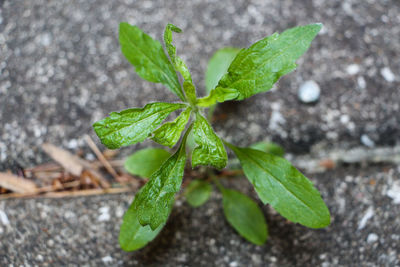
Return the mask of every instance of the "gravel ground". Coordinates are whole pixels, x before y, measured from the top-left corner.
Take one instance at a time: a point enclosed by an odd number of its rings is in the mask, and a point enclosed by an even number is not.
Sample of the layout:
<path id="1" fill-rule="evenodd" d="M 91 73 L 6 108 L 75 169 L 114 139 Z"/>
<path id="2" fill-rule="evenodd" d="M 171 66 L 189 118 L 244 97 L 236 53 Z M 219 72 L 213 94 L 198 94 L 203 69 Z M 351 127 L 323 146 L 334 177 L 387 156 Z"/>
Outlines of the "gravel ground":
<path id="1" fill-rule="evenodd" d="M 0 202 L 0 213 L 5 214 L 8 223 L 4 224 L 4 218 L 0 215 L 0 265 L 5 266 L 12 263 L 16 266 L 25 265 L 50 266 L 77 265 L 100 266 L 104 265 L 163 266 L 353 266 L 400 266 L 400 199 L 393 198 L 392 191 L 400 189 L 399 181 L 400 169 L 392 166 L 372 166 L 361 169 L 353 166 L 330 171 L 318 176 L 312 176 L 328 205 L 332 215 L 332 225 L 325 229 L 313 230 L 290 223 L 267 207 L 263 208 L 269 225 L 270 239 L 264 246 L 256 246 L 247 242 L 236 234 L 223 217 L 220 194 L 215 193 L 210 201 L 200 208 L 193 209 L 181 200 L 177 202 L 168 223 L 158 238 L 143 250 L 132 253 L 124 253 L 118 246 L 118 233 L 123 213 L 132 199 L 132 195 L 118 195 L 68 199 L 10 200 Z M 246 179 L 239 179 L 231 184 L 245 193 L 250 191 L 250 187 Z"/>
<path id="2" fill-rule="evenodd" d="M 182 27 L 184 33 L 175 37 L 179 54 L 186 60 L 198 89 L 203 90 L 204 71 L 208 60 L 216 49 L 226 46 L 245 47 L 265 36 L 292 26 L 322 21 L 324 27 L 309 51 L 299 62 L 299 69 L 281 80 L 275 90 L 237 103 L 228 103 L 218 106 L 215 128 L 226 139 L 245 145 L 267 138 L 282 144 L 291 154 L 302 154 L 317 150 L 347 149 L 361 145 L 372 148 L 400 145 L 400 59 L 400 2 L 396 0 L 367 1 L 345 0 L 218 1 L 210 0 L 178 1 L 88 1 L 0 0 L 0 149 L 0 170 L 28 167 L 48 160 L 39 147 L 43 142 L 50 142 L 72 150 L 87 149 L 82 137 L 86 133 L 93 135 L 91 124 L 111 111 L 143 105 L 150 101 L 177 99 L 164 87 L 141 80 L 120 53 L 118 42 L 118 23 L 124 20 L 137 25 L 160 41 L 165 23 L 170 22 Z M 169 265 L 270 266 L 394 266 L 399 265 L 400 199 L 399 166 L 376 166 L 352 165 L 312 176 L 327 201 L 334 219 L 331 226 L 324 230 L 311 230 L 288 223 L 269 209 L 265 208 L 271 234 L 269 243 L 262 247 L 253 246 L 239 237 L 228 227 L 221 214 L 220 200 L 217 195 L 205 206 L 193 211 L 185 203 L 179 203 L 162 235 L 148 248 L 134 254 L 122 253 L 117 244 L 117 234 L 121 217 L 132 196 L 124 195 L 52 200 L 10 200 L 0 202 L 0 265 L 86 265 Z M 314 80 L 321 89 L 320 101 L 311 105 L 302 104 L 297 97 L 297 90 L 306 80 Z M 238 181 L 234 185 L 246 191 L 250 188 Z M 154 144 L 146 141 L 132 149 Z"/>
<path id="3" fill-rule="evenodd" d="M 202 91 L 205 67 L 212 53 L 219 48 L 226 46 L 246 47 L 255 41 L 276 31 L 281 31 L 292 26 L 322 21 L 325 26 L 307 54 L 299 61 L 300 69 L 281 80 L 277 90 L 239 103 L 222 105 L 219 111 L 228 114 L 227 119 L 216 124 L 216 129 L 225 137 L 239 143 L 248 144 L 268 137 L 284 145 L 287 150 L 297 153 L 306 153 L 315 143 L 323 143 L 327 146 L 380 145 L 393 145 L 400 140 L 399 92 L 400 76 L 400 1 L 394 1 L 264 1 L 213 1 L 209 0 L 183 1 L 27 1 L 3 1 L 0 16 L 0 120 L 3 126 L 0 131 L 0 170 L 17 165 L 28 166 L 44 160 L 39 144 L 48 141 L 74 149 L 85 145 L 81 138 L 84 133 L 92 133 L 91 124 L 112 111 L 135 106 L 142 106 L 149 101 L 176 99 L 166 88 L 141 80 L 120 53 L 118 42 L 118 23 L 124 20 L 137 25 L 155 38 L 161 40 L 163 28 L 169 21 L 181 27 L 185 32 L 175 38 L 179 53 L 187 62 L 196 84 Z M 320 101 L 314 105 L 301 104 L 297 98 L 297 89 L 305 80 L 314 80 L 321 88 Z"/>

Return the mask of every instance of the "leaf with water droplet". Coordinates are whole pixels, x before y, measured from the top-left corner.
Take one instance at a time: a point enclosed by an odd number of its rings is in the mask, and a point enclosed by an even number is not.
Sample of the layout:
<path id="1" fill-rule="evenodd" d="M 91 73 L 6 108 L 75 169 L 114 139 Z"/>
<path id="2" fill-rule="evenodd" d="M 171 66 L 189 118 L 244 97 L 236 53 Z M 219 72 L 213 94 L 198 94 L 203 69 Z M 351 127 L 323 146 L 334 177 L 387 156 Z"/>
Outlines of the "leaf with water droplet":
<path id="1" fill-rule="evenodd" d="M 142 108 L 133 108 L 124 110 L 120 112 L 112 112 L 108 117 L 93 124 L 94 129 L 103 144 L 109 148 L 114 149 L 144 141 L 154 129 L 156 129 L 169 114 L 174 111 L 188 106 L 186 104 L 168 103 L 157 102 L 155 103 L 151 103 Z"/>
<path id="2" fill-rule="evenodd" d="M 186 155 L 185 146 L 188 133 L 191 131 L 191 127 L 189 127 L 177 152 L 162 164 L 162 166 L 154 173 L 151 176 L 148 183 L 138 192 L 132 204 L 137 211 L 138 222 L 143 226 L 149 225 L 153 231 L 161 225 L 165 223 L 169 215 L 173 205 L 175 195 L 180 189 L 186 161 Z"/>
<path id="3" fill-rule="evenodd" d="M 198 113 L 197 113 L 193 128 L 193 134 L 194 140 L 197 145 L 194 149 L 192 155 L 192 167 L 195 167 L 199 165 L 211 165 L 218 169 L 221 169 L 225 167 L 227 162 L 227 156 L 226 151 L 223 144 L 221 140 L 215 133 L 210 125 L 204 117 Z"/>

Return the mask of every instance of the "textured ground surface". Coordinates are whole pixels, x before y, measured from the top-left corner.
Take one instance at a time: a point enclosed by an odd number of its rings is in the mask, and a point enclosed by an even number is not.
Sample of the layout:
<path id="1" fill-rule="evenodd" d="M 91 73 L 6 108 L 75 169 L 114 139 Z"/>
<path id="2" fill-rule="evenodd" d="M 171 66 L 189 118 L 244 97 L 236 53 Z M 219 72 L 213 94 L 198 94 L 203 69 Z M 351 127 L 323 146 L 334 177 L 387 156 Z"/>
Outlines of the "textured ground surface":
<path id="1" fill-rule="evenodd" d="M 313 177 L 327 202 L 332 214 L 332 225 L 325 230 L 312 230 L 289 223 L 270 209 L 263 207 L 269 226 L 270 238 L 266 245 L 260 247 L 250 244 L 234 233 L 223 217 L 219 193 L 215 193 L 211 201 L 195 210 L 183 202 L 178 201 L 168 223 L 159 237 L 144 250 L 130 254 L 121 251 L 118 246 L 118 232 L 122 215 L 132 199 L 132 195 L 123 195 L 68 199 L 12 200 L 0 202 L 0 210 L 6 214 L 10 224 L 4 225 L 0 224 L 0 265 L 5 266 L 9 263 L 21 264 L 28 263 L 43 266 L 59 266 L 69 263 L 80 265 L 84 263 L 94 266 L 103 265 L 186 266 L 369 266 L 398 266 L 400 262 L 400 198 L 396 205 L 389 192 L 400 186 L 398 180 L 400 169 L 389 166 L 372 166 L 361 170 L 357 167 L 348 167 Z M 243 179 L 233 183 L 236 188 L 246 192 L 249 188 L 247 182 Z"/>
<path id="2" fill-rule="evenodd" d="M 0 1 L 0 170 L 26 167 L 48 160 L 40 150 L 42 142 L 52 142 L 70 149 L 86 148 L 81 138 L 84 133 L 92 133 L 91 124 L 112 111 L 134 106 L 142 106 L 149 101 L 176 99 L 167 89 L 141 80 L 121 55 L 117 40 L 118 22 L 125 21 L 136 24 L 160 41 L 164 25 L 169 21 L 181 27 L 185 32 L 175 38 L 179 53 L 186 61 L 199 88 L 203 89 L 203 75 L 207 61 L 214 51 L 224 46 L 245 47 L 266 35 L 296 25 L 322 21 L 325 26 L 307 54 L 299 62 L 299 69 L 280 81 L 277 90 L 251 98 L 241 103 L 222 105 L 216 114 L 228 114 L 214 124 L 222 136 L 237 143 L 247 144 L 269 137 L 283 145 L 291 153 L 306 153 L 311 149 L 348 148 L 361 145 L 378 146 L 392 146 L 400 143 L 400 59 L 400 2 L 395 0 L 379 1 L 334 0 L 280 1 L 220 1 L 206 0 L 184 1 L 28 1 Z M 160 265 L 167 260 L 172 266 L 213 264 L 233 266 L 250 265 L 323 265 L 393 266 L 400 264 L 398 255 L 400 206 L 393 198 L 400 191 L 398 166 L 352 166 L 313 177 L 330 206 L 334 220 L 332 226 L 326 230 L 314 231 L 288 224 L 269 210 L 265 209 L 271 230 L 271 240 L 265 247 L 254 247 L 236 236 L 223 219 L 217 198 L 195 212 L 183 205 L 177 208 L 163 234 L 150 248 L 131 255 L 123 253 L 118 249 L 116 237 L 121 216 L 132 196 L 108 196 L 62 200 L 12 200 L 0 202 L 0 265 L 11 263 L 27 264 L 37 261 L 38 265 L 68 262 L 111 265 L 125 262 Z M 313 105 L 301 104 L 297 98 L 297 88 L 305 80 L 315 80 L 321 88 L 320 101 Z M 101 210 L 117 217 L 98 223 Z M 364 217 L 365 228 L 359 229 Z"/>
<path id="3" fill-rule="evenodd" d="M 400 2 L 394 1 L 203 1 L 4 1 L 0 15 L 0 122 L 0 162 L 10 165 L 18 163 L 24 166 L 42 160 L 39 147 L 42 142 L 49 141 L 75 148 L 83 133 L 92 133 L 91 124 L 111 111 L 143 105 L 149 101 L 175 99 L 169 90 L 139 79 L 120 52 L 117 40 L 119 21 L 126 21 L 139 26 L 159 41 L 165 24 L 170 21 L 184 29 L 184 34 L 176 37 L 178 52 L 186 59 L 198 87 L 203 88 L 203 75 L 207 61 L 214 51 L 224 46 L 244 47 L 269 34 L 296 25 L 322 21 L 325 26 L 307 54 L 299 62 L 300 68 L 280 81 L 279 90 L 251 98 L 239 104 L 224 106 L 229 118 L 215 125 L 222 135 L 247 144 L 268 136 L 281 143 L 292 152 L 306 153 L 311 145 L 323 141 L 340 145 L 358 145 L 363 134 L 379 145 L 392 145 L 400 140 L 400 90 L 400 56 Z M 297 89 L 301 82 L 312 79 L 318 83 L 322 90 L 320 101 L 312 106 L 301 104 L 297 99 Z"/>

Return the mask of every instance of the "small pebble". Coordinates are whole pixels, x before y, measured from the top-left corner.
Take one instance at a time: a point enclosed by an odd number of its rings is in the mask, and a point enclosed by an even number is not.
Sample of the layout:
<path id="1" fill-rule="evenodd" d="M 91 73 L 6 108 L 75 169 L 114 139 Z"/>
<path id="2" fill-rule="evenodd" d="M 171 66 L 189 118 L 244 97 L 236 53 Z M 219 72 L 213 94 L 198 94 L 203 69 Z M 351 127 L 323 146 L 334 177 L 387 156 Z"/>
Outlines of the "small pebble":
<path id="1" fill-rule="evenodd" d="M 4 211 L 0 210 L 0 222 L 4 225 L 9 225 L 10 223 L 7 215 Z"/>
<path id="2" fill-rule="evenodd" d="M 382 76 L 383 76 L 385 80 L 389 82 L 393 82 L 395 79 L 395 75 L 393 73 L 390 68 L 386 67 L 384 68 L 382 68 L 380 72 Z"/>
<path id="3" fill-rule="evenodd" d="M 311 80 L 310 80 L 305 82 L 299 87 L 298 94 L 299 99 L 304 103 L 312 103 L 318 101 L 318 100 L 320 96 L 320 88 L 318 84 L 315 81 Z"/>
<path id="4" fill-rule="evenodd" d="M 52 36 L 48 33 L 44 33 L 41 35 L 40 42 L 43 46 L 47 46 L 46 47 L 50 45 L 52 41 Z"/>
<path id="5" fill-rule="evenodd" d="M 54 246 L 54 241 L 50 239 L 50 240 L 47 241 L 47 245 L 50 247 Z"/>
<path id="6" fill-rule="evenodd" d="M 367 238 L 367 243 L 373 243 L 377 241 L 378 239 L 378 235 L 374 233 L 370 233 Z"/>
<path id="7" fill-rule="evenodd" d="M 355 64 L 350 64 L 352 65 L 347 66 L 346 70 L 349 75 L 354 75 L 358 73 L 359 73 L 360 69 L 359 65 Z"/>
<path id="8" fill-rule="evenodd" d="M 362 144 L 370 148 L 373 148 L 375 145 L 374 141 L 371 139 L 370 138 L 368 135 L 363 134 L 361 137 L 361 140 Z"/>
<path id="9" fill-rule="evenodd" d="M 387 192 L 387 196 L 389 197 L 393 200 L 393 204 L 400 204 L 400 181 L 395 181 L 391 187 Z"/>
<path id="10" fill-rule="evenodd" d="M 359 222 L 358 226 L 358 230 L 362 230 L 366 225 L 369 219 L 371 219 L 374 215 L 375 213 L 373 207 L 369 207 L 365 213 L 364 215 Z"/>
<path id="11" fill-rule="evenodd" d="M 346 114 L 343 114 L 342 116 L 341 114 L 340 121 L 342 124 L 346 124 L 350 121 L 350 117 Z"/>
<path id="12" fill-rule="evenodd" d="M 67 147 L 70 149 L 76 149 L 78 146 L 78 141 L 75 139 L 71 139 L 68 143 Z"/>
<path id="13" fill-rule="evenodd" d="M 98 218 L 98 221 L 109 221 L 111 217 L 109 212 L 109 208 L 108 206 L 104 206 L 99 209 L 100 215 Z"/>
<path id="14" fill-rule="evenodd" d="M 113 260 L 114 259 L 110 256 L 106 256 L 102 258 L 102 261 L 105 263 L 111 263 Z"/>
<path id="15" fill-rule="evenodd" d="M 43 261 L 43 256 L 39 254 L 36 256 L 36 260 L 41 261 Z"/>
<path id="16" fill-rule="evenodd" d="M 365 89 L 366 87 L 366 82 L 363 76 L 359 76 L 357 79 L 358 86 L 362 89 Z"/>

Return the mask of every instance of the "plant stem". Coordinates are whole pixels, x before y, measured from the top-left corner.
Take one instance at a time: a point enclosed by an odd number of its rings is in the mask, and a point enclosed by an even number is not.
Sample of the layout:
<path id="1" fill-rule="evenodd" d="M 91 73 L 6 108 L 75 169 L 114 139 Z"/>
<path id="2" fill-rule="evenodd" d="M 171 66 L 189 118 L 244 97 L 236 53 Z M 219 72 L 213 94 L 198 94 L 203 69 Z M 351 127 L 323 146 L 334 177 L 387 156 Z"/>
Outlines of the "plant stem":
<path id="1" fill-rule="evenodd" d="M 225 189 L 220 182 L 219 182 L 217 178 L 214 174 L 210 172 L 209 174 L 212 180 L 220 191 L 223 192 Z"/>

